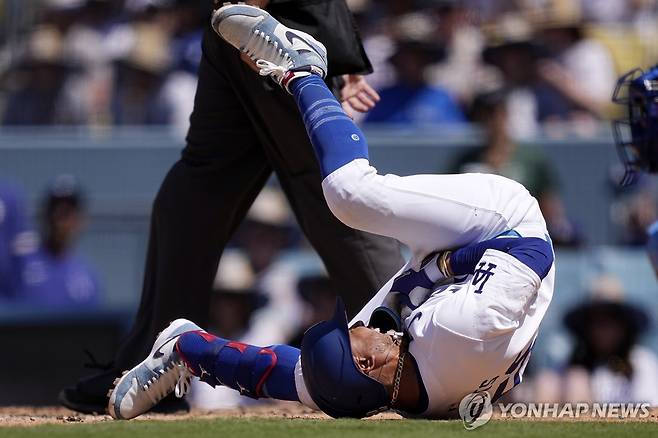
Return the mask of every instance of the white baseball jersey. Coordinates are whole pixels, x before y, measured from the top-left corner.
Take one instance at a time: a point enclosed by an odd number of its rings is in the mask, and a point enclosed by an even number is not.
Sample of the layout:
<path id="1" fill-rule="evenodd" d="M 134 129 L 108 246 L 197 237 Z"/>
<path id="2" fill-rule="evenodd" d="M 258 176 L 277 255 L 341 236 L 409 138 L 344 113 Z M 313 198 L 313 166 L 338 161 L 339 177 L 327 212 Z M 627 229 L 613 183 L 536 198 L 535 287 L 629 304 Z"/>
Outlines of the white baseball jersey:
<path id="1" fill-rule="evenodd" d="M 435 417 L 456 416 L 460 400 L 471 392 L 486 391 L 494 398 L 507 391 L 520 382 L 540 323 L 551 300 L 554 280 L 554 266 L 542 281 L 535 272 L 515 258 L 503 252 L 489 249 L 480 260 L 474 274 L 435 288 L 433 294 L 405 320 L 404 325 L 411 338 L 409 351 L 416 360 L 428 399 L 427 410 L 420 416 Z M 323 182 L 323 190 L 330 209 L 342 222 L 351 227 L 395 238 L 410 248 L 413 258 L 399 271 L 418 267 L 423 258 L 433 251 L 455 248 L 493 238 L 507 231 L 514 230 L 521 236 L 548 239 L 546 227 L 537 202 L 522 185 L 500 176 L 482 174 L 397 176 L 393 175 L 379 175 L 366 159 L 358 159 L 333 172 Z M 367 324 L 373 310 L 381 304 L 392 283 L 392 278 L 349 324 L 361 321 Z M 305 394 L 299 394 L 303 402 L 309 399 Z"/>

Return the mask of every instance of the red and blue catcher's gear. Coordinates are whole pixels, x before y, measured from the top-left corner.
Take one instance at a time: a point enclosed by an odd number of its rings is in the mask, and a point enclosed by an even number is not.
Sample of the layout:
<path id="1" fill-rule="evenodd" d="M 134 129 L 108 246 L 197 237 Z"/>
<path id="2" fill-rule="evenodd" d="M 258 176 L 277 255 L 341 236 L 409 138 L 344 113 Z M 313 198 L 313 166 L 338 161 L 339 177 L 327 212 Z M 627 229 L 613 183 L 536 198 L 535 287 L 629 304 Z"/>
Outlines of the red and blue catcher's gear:
<path id="1" fill-rule="evenodd" d="M 295 385 L 294 370 L 300 355 L 298 348 L 282 345 L 275 345 L 267 347 L 258 347 L 217 337 L 203 331 L 195 331 L 182 334 L 177 342 L 176 349 L 187 366 L 193 374 L 212 386 L 220 385 L 229 387 L 239 391 L 243 395 L 253 398 L 269 397 L 284 400 L 299 401 Z"/>
<path id="2" fill-rule="evenodd" d="M 615 139 L 620 157 L 626 169 L 625 175 L 621 183 L 627 185 L 633 183 L 638 172 L 646 171 L 651 173 L 658 172 L 658 65 L 647 71 L 639 69 L 632 70 L 621 77 L 618 82 L 613 95 L 613 102 L 626 106 L 627 117 L 613 123 Z"/>

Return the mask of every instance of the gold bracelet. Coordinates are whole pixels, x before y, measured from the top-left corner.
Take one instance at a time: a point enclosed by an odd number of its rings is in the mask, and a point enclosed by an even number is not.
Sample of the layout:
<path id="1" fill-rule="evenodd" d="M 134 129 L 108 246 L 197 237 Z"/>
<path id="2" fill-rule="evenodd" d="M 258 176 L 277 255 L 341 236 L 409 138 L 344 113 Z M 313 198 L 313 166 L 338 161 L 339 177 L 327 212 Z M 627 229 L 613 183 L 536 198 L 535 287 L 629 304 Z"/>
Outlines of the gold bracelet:
<path id="1" fill-rule="evenodd" d="M 438 268 L 445 277 L 449 278 L 453 276 L 452 272 L 449 265 L 449 258 L 452 253 L 450 250 L 442 252 L 437 261 Z"/>

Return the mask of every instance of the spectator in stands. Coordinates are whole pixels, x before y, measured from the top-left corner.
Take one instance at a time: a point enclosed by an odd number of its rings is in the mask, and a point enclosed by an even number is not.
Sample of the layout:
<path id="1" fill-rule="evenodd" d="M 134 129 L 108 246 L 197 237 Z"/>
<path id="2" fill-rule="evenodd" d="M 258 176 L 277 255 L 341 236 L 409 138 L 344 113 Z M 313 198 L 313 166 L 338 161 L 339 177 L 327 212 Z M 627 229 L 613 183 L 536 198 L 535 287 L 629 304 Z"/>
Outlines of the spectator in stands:
<path id="1" fill-rule="evenodd" d="M 428 6 L 417 0 L 347 0 L 348 5 L 356 20 L 360 33 L 363 38 L 363 43 L 373 70 L 368 76 L 368 81 L 374 88 L 379 89 L 390 86 L 395 80 L 394 70 L 389 61 L 395 50 L 395 41 L 398 36 L 401 27 L 405 27 L 411 17 L 415 27 L 423 31 L 425 27 L 434 25 L 432 18 L 423 14 Z"/>
<path id="2" fill-rule="evenodd" d="M 64 36 L 64 48 L 65 54 L 79 69 L 73 72 L 63 92 L 71 102 L 74 119 L 88 125 L 105 125 L 110 123 L 110 98 L 112 94 L 112 53 L 119 46 L 116 40 L 112 40 L 108 37 L 119 19 L 120 5 L 116 2 L 109 0 L 74 0 L 70 14 L 74 14 L 74 21 Z"/>
<path id="3" fill-rule="evenodd" d="M 428 83 L 426 75 L 428 67 L 439 60 L 443 54 L 442 48 L 433 42 L 431 31 L 425 24 L 426 19 L 419 15 L 416 14 L 402 18 L 399 33 L 395 43 L 396 47 L 390 61 L 395 70 L 396 80 L 394 84 L 381 90 L 380 94 L 381 100 L 367 115 L 365 122 L 421 124 L 434 123 L 464 123 L 464 116 L 454 98 L 444 89 L 432 86 Z"/>
<path id="4" fill-rule="evenodd" d="M 239 229 L 235 238 L 235 242 L 239 248 L 244 250 L 255 273 L 259 276 L 268 269 L 279 255 L 281 251 L 290 246 L 298 236 L 293 225 L 293 218 L 287 202 L 283 194 L 279 188 L 266 186 L 257 197 L 248 212 L 245 220 Z"/>
<path id="5" fill-rule="evenodd" d="M 203 25 L 206 25 L 207 13 L 203 3 L 196 0 L 175 0 L 167 12 L 173 22 L 173 27 L 171 44 L 172 62 L 172 68 L 162 87 L 162 95 L 166 105 L 171 109 L 169 122 L 181 137 L 185 136 L 189 127 L 189 119 L 192 112 L 197 84 L 197 73 L 202 54 L 201 46 Z"/>
<path id="6" fill-rule="evenodd" d="M 502 76 L 503 85 L 507 90 L 508 122 L 511 136 L 516 139 L 521 139 L 536 136 L 539 132 L 540 115 L 542 111 L 539 107 L 541 100 L 539 95 L 544 93 L 546 87 L 541 87 L 538 78 L 538 62 L 542 55 L 541 47 L 534 42 L 530 23 L 518 14 L 503 15 L 487 32 L 488 42 L 482 53 L 484 61 L 499 69 Z M 550 95 L 556 95 L 551 90 L 547 90 Z"/>
<path id="7" fill-rule="evenodd" d="M 537 198 L 547 223 L 554 245 L 573 246 L 581 244 L 581 237 L 576 229 L 566 216 L 561 199 L 558 194 L 558 183 L 556 173 L 540 150 L 530 146 L 519 147 L 511 137 L 508 125 L 508 100 L 506 91 L 499 90 L 478 95 L 475 99 L 471 112 L 472 120 L 483 128 L 485 141 L 483 146 L 466 152 L 457 160 L 452 170 L 459 173 L 478 172 L 499 174 L 520 182 Z"/>
<path id="8" fill-rule="evenodd" d="M 533 24 L 520 14 L 505 15 L 498 20 L 489 35 L 489 45 L 483 52 L 484 59 L 501 70 L 505 86 L 510 90 L 510 110 L 514 138 L 525 138 L 539 134 L 539 123 L 545 124 L 550 123 L 547 133 L 558 135 L 563 133 L 562 124 L 553 122 L 570 122 L 569 127 L 588 135 L 596 126 L 593 122 L 604 116 L 616 78 L 613 62 L 607 49 L 599 43 L 585 36 L 580 16 L 571 1 L 565 3 L 554 1 L 549 8 L 541 9 L 533 15 Z"/>
<path id="9" fill-rule="evenodd" d="M 230 339 L 241 339 L 248 328 L 250 316 L 259 303 L 258 297 L 259 293 L 257 289 L 256 280 L 253 270 L 246 255 L 238 250 L 231 250 L 223 254 L 215 279 L 213 287 L 213 295 L 211 305 L 211 331 L 221 336 L 231 336 Z"/>
<path id="10" fill-rule="evenodd" d="M 0 299 L 12 300 L 18 295 L 20 287 L 20 275 L 25 257 L 32 253 L 36 248 L 36 236 L 30 229 L 26 216 L 24 193 L 18 186 L 0 178 Z"/>
<path id="11" fill-rule="evenodd" d="M 500 73 L 492 66 L 484 63 L 481 55 L 485 42 L 484 36 L 478 27 L 475 11 L 470 9 L 463 0 L 425 0 L 432 7 L 430 11 L 436 19 L 437 24 L 435 33 L 436 41 L 440 46 L 445 47 L 446 55 L 442 61 L 431 66 L 428 71 L 428 77 L 431 84 L 442 88 L 448 91 L 457 98 L 463 107 L 469 107 L 475 95 L 499 85 L 501 81 Z"/>
<path id="12" fill-rule="evenodd" d="M 44 308 L 66 310 L 82 308 L 89 309 L 98 307 L 101 303 L 101 287 L 96 273 L 89 263 L 76 253 L 75 247 L 76 242 L 84 227 L 84 202 L 80 187 L 71 175 L 61 175 L 56 178 L 49 188 L 41 206 L 42 229 L 40 246 L 35 253 L 27 257 L 22 275 L 23 286 L 19 297 L 20 301 Z"/>
<path id="13" fill-rule="evenodd" d="M 610 94 L 616 83 L 617 76 L 611 54 L 605 46 L 585 34 L 580 2 L 569 0 L 551 0 L 546 8 L 540 9 L 536 24 L 539 31 L 538 38 L 547 50 L 548 57 L 540 62 L 538 68 L 539 78 L 546 84 L 554 89 L 562 99 L 562 102 L 546 97 L 547 101 L 539 104 L 540 108 L 545 107 L 544 112 L 538 115 L 541 121 L 548 122 L 555 120 L 568 120 L 584 122 L 603 117 L 610 103 Z"/>
<path id="14" fill-rule="evenodd" d="M 169 50 L 170 36 L 159 24 L 157 19 L 137 21 L 130 25 L 130 29 L 125 29 L 132 39 L 125 51 L 121 53 L 115 63 L 114 74 L 114 83 L 112 101 L 112 118 L 115 125 L 143 125 L 166 124 L 170 121 L 172 109 L 167 103 L 162 94 L 162 88 L 171 64 L 171 54 Z"/>
<path id="15" fill-rule="evenodd" d="M 69 123 L 80 123 L 75 119 L 71 103 L 64 92 L 70 73 L 74 67 L 64 55 L 63 37 L 60 31 L 54 26 L 42 26 L 34 29 L 27 39 L 24 53 L 15 66 L 9 70 L 5 83 L 8 90 L 6 106 L 2 121 L 2 125 L 47 125 Z"/>
<path id="16" fill-rule="evenodd" d="M 648 402 L 654 405 L 658 404 L 658 358 L 654 353 L 638 344 L 638 340 L 649 326 L 649 319 L 644 310 L 623 300 L 624 291 L 621 282 L 615 277 L 608 275 L 602 275 L 594 281 L 591 287 L 591 300 L 583 303 L 571 310 L 565 317 L 565 324 L 575 339 L 575 344 L 564 375 L 562 399 L 566 401 L 616 402 L 624 403 L 635 402 Z"/>

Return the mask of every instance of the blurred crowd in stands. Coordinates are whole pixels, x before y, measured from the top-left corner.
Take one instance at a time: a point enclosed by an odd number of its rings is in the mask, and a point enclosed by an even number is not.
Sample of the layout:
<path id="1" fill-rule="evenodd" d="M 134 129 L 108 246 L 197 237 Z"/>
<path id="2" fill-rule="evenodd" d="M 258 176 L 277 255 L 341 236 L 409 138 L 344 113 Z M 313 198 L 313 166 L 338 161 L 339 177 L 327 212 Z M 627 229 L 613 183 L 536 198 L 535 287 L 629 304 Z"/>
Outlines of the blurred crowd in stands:
<path id="1" fill-rule="evenodd" d="M 4 2 L 7 21 L 22 13 L 32 16 L 34 21 L 26 23 L 27 28 L 17 30 L 15 35 L 8 35 L 2 56 L 2 87 L 4 91 L 2 121 L 4 125 L 138 125 L 171 124 L 185 128 L 192 106 L 196 84 L 196 69 L 201 56 L 200 35 L 208 17 L 209 2 L 189 1 L 164 1 L 131 0 L 121 1 L 85 0 L 48 0 L 40 2 Z"/>
<path id="2" fill-rule="evenodd" d="M 448 172 L 494 172 L 522 182 L 539 201 L 556 247 L 579 247 L 586 243 L 583 233 L 563 208 L 557 173 L 535 139 L 600 135 L 601 123 L 615 114 L 609 103 L 617 76 L 626 69 L 658 63 L 658 0 L 348 0 L 375 71 L 367 78 L 383 99 L 361 122 L 408 126 L 477 124 L 482 135 L 481 147 L 464 151 Z M 115 125 L 170 125 L 182 139 L 187 128 L 196 86 L 196 71 L 201 55 L 201 35 L 209 19 L 210 0 L 0 0 L 0 124 L 7 126 L 52 125 L 110 126 Z M 215 333 L 254 344 L 299 343 L 304 329 L 327 316 L 333 307 L 337 286 L 311 268 L 309 276 L 286 255 L 308 248 L 280 191 L 270 186 L 259 196 L 219 265 L 211 310 Z M 75 242 L 85 225 L 85 196 L 74 177 L 62 174 L 47 188 L 37 211 L 37 232 L 27 215 L 20 187 L 0 180 L 0 300 L 36 303 L 51 308 L 94 308 L 102 304 L 103 287 L 93 267 L 77 254 Z M 575 338 L 573 354 L 554 369 L 537 374 L 535 400 L 624 401 L 649 399 L 658 404 L 658 359 L 636 343 L 649 324 L 647 314 L 623 302 L 620 280 L 605 277 L 592 284 L 592 299 L 566 315 L 565 325 Z M 641 245 L 646 242 L 646 228 L 658 218 L 658 195 L 649 183 L 624 194 L 612 210 L 625 232 L 623 244 Z M 251 402 L 239 399 L 233 391 L 200 387 L 193 394 L 199 405 L 210 409 Z"/>
<path id="3" fill-rule="evenodd" d="M 366 122 L 403 123 L 461 123 L 473 119 L 481 93 L 504 91 L 510 132 L 514 139 L 530 138 L 541 131 L 561 136 L 558 122 L 574 122 L 572 129 L 585 136 L 596 130 L 596 121 L 610 114 L 609 99 L 618 74 L 634 66 L 658 62 L 658 1 L 646 0 L 348 0 L 375 72 L 368 78 L 384 99 L 366 118 Z M 200 38 L 209 18 L 210 0 L 46 0 L 34 1 L 2 0 L 0 42 L 1 106 L 3 125 L 83 124 L 87 125 L 172 124 L 184 131 L 193 102 L 196 69 L 201 55 Z"/>

